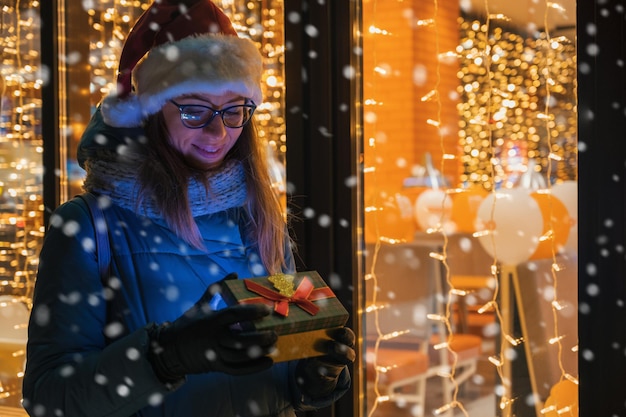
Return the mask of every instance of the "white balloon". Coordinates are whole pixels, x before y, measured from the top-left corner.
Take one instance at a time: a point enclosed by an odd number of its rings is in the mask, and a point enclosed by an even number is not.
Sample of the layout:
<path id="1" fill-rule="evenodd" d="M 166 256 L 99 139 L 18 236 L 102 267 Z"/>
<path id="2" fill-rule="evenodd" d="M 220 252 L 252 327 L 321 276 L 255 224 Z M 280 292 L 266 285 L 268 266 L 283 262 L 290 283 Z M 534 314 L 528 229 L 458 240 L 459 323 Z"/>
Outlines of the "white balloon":
<path id="1" fill-rule="evenodd" d="M 538 204 L 525 188 L 513 188 L 491 193 L 484 199 L 479 207 L 475 224 L 476 232 L 491 231 L 489 234 L 479 235 L 478 240 L 487 253 L 504 265 L 516 265 L 529 259 L 536 249 L 543 231 L 543 218 Z"/>
<path id="2" fill-rule="evenodd" d="M 578 250 L 578 187 L 577 181 L 564 181 L 564 182 L 556 184 L 551 188 L 552 195 L 556 197 L 564 204 L 568 211 L 568 214 L 572 221 L 572 225 L 569 234 L 568 238 L 565 244 L 565 248 L 576 253 Z"/>
<path id="3" fill-rule="evenodd" d="M 454 232 L 455 226 L 451 221 L 452 203 L 451 198 L 446 196 L 446 191 L 439 189 L 429 189 L 422 192 L 416 199 L 414 212 L 416 220 L 421 229 L 424 230 L 441 226 L 448 233 Z"/>

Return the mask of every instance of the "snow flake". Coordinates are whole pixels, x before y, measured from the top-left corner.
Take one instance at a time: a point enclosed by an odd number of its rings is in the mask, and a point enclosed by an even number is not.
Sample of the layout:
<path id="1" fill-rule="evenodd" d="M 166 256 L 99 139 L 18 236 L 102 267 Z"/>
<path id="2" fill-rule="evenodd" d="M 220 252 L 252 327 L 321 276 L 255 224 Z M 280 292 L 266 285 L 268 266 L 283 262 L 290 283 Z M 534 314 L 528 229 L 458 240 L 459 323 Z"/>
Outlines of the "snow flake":
<path id="1" fill-rule="evenodd" d="M 94 375 L 94 382 L 99 385 L 105 385 L 108 383 L 108 379 L 105 375 L 98 373 Z"/>
<path id="2" fill-rule="evenodd" d="M 33 311 L 32 318 L 33 316 L 34 321 L 37 325 L 42 327 L 48 325 L 50 321 L 51 316 L 50 311 L 47 305 L 38 305 Z"/>
<path id="3" fill-rule="evenodd" d="M 101 145 L 103 146 L 107 144 L 107 138 L 105 135 L 101 134 L 96 134 L 94 138 L 95 142 L 99 145 Z"/>
<path id="4" fill-rule="evenodd" d="M 109 288 L 113 289 L 114 290 L 118 290 L 122 287 L 122 283 L 120 279 L 116 277 L 110 277 L 107 283 Z"/>
<path id="5" fill-rule="evenodd" d="M 63 377 L 68 377 L 74 374 L 75 370 L 74 366 L 67 364 L 66 364 L 59 369 L 59 374 Z"/>
<path id="6" fill-rule="evenodd" d="M 586 51 L 588 55 L 596 57 L 599 53 L 599 47 L 597 44 L 593 43 L 589 43 L 586 48 Z"/>
<path id="7" fill-rule="evenodd" d="M 299 13 L 291 11 L 287 16 L 287 21 L 288 21 L 293 24 L 297 24 L 301 21 L 301 17 Z"/>
<path id="8" fill-rule="evenodd" d="M 355 68 L 352 66 L 348 65 L 343 67 L 343 75 L 346 79 L 351 80 L 355 78 L 356 72 Z"/>
<path id="9" fill-rule="evenodd" d="M 179 296 L 180 296 L 180 292 L 178 287 L 173 285 L 169 285 L 165 290 L 165 298 L 169 301 L 173 301 L 171 302 L 178 300 Z"/>
<path id="10" fill-rule="evenodd" d="M 163 401 L 164 398 L 162 394 L 160 393 L 154 393 L 148 397 L 148 403 L 152 406 L 156 406 L 160 405 Z"/>
<path id="11" fill-rule="evenodd" d="M 303 215 L 308 219 L 309 219 L 313 218 L 315 214 L 315 210 L 314 209 L 309 207 L 310 208 L 305 208 L 303 211 Z"/>
<path id="12" fill-rule="evenodd" d="M 61 227 L 63 223 L 63 219 L 60 215 L 56 214 L 52 214 L 50 217 L 49 222 L 51 227 L 59 228 Z"/>
<path id="13" fill-rule="evenodd" d="M 248 407 L 250 410 L 252 415 L 261 415 L 261 409 L 259 405 L 256 401 L 251 400 L 249 401 L 248 402 Z"/>
<path id="14" fill-rule="evenodd" d="M 87 302 L 90 306 L 95 307 L 97 307 L 99 304 L 100 306 L 100 297 L 96 296 L 98 295 L 91 294 L 87 296 Z"/>
<path id="15" fill-rule="evenodd" d="M 82 299 L 82 294 L 78 291 L 74 291 L 67 294 L 59 294 L 59 297 L 60 301 L 69 305 L 75 305 L 79 303 Z"/>
<path id="16" fill-rule="evenodd" d="M 352 188 L 356 186 L 357 184 L 357 177 L 353 175 L 346 178 L 344 182 L 345 186 Z"/>
<path id="17" fill-rule="evenodd" d="M 180 51 L 178 47 L 174 45 L 169 45 L 164 48 L 163 52 L 165 56 L 165 57 L 168 61 L 173 62 L 177 61 L 180 55 Z"/>
<path id="18" fill-rule="evenodd" d="M 587 361 L 593 361 L 594 359 L 594 353 L 590 350 L 586 349 L 581 352 L 581 357 Z"/>
<path id="19" fill-rule="evenodd" d="M 121 384 L 117 386 L 116 390 L 118 395 L 122 397 L 126 397 L 130 395 L 130 389 L 127 385 Z"/>
<path id="20" fill-rule="evenodd" d="M 319 31 L 315 26 L 308 24 L 310 25 L 306 25 L 304 29 L 308 36 L 312 37 L 313 38 L 317 37 L 319 35 Z"/>
<path id="21" fill-rule="evenodd" d="M 600 287 L 596 284 L 592 284 L 594 283 L 590 284 L 589 284 L 586 289 L 587 294 L 591 296 L 595 296 L 599 295 L 600 291 Z"/>
<path id="22" fill-rule="evenodd" d="M 595 36 L 597 33 L 597 26 L 593 23 L 588 23 L 586 26 L 586 30 L 587 34 L 591 36 Z"/>
<path id="23" fill-rule="evenodd" d="M 88 237 L 85 237 L 81 242 L 83 249 L 87 252 L 91 253 L 95 251 L 95 242 L 92 238 Z"/>
<path id="24" fill-rule="evenodd" d="M 63 233 L 67 236 L 74 236 L 80 231 L 80 227 L 79 223 L 73 220 L 69 220 L 63 225 L 62 229 Z"/>
<path id="25" fill-rule="evenodd" d="M 140 359 L 141 355 L 140 351 L 137 349 L 133 347 L 127 349 L 126 354 L 127 358 L 133 361 Z"/>
<path id="26" fill-rule="evenodd" d="M 119 322 L 112 322 L 107 325 L 104 330 L 104 334 L 108 337 L 111 338 L 115 338 L 123 334 L 124 330 L 124 326 Z"/>
<path id="27" fill-rule="evenodd" d="M 331 217 L 325 214 L 324 215 L 320 215 L 318 219 L 318 224 L 322 227 L 329 227 L 331 224 Z"/>

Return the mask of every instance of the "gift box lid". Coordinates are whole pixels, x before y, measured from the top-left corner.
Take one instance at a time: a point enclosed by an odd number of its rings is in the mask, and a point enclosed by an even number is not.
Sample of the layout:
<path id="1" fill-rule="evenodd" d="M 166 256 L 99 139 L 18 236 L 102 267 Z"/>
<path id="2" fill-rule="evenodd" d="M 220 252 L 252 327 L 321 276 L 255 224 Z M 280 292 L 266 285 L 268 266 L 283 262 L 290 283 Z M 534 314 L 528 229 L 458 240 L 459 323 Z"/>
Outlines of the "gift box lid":
<path id="1" fill-rule="evenodd" d="M 223 282 L 222 296 L 228 305 L 248 303 L 264 303 L 274 308 L 273 314 L 251 324 L 255 330 L 273 329 L 279 335 L 296 333 L 341 326 L 346 324 L 349 314 L 332 291 L 316 271 L 306 271 L 293 274 L 284 274 L 235 280 L 227 280 Z"/>

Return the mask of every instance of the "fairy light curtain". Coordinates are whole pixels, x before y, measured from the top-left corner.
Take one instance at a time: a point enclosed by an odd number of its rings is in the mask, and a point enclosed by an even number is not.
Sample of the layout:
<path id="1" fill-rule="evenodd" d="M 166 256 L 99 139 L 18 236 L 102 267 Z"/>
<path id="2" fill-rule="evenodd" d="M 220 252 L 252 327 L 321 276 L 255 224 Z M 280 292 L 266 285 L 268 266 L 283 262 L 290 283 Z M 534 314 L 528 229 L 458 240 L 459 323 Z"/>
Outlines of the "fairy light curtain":
<path id="1" fill-rule="evenodd" d="M 406 337 L 406 327 L 380 329 L 380 317 L 398 295 L 389 294 L 390 276 L 377 277 L 377 265 L 386 261 L 380 258 L 381 248 L 424 239 L 424 235 L 439 236 L 443 242 L 442 250 L 433 251 L 430 256 L 441 263 L 448 291 L 438 302 L 443 304 L 427 317 L 445 328 L 448 339 L 434 347 L 455 353 L 450 344 L 459 328 L 454 324 L 457 300 L 472 293 L 454 286 L 448 256 L 448 238 L 460 232 L 470 233 L 473 244 L 484 249 L 492 259 L 484 268 L 492 278 L 487 280 L 491 297 L 476 312 L 494 314 L 500 329 L 498 348 L 486 358 L 498 377 L 492 390 L 500 401 L 496 406 L 503 415 L 511 415 L 519 402 L 529 402 L 541 416 L 577 415 L 577 368 L 563 362 L 564 339 L 571 350 L 577 351 L 576 334 L 562 334 L 564 314 L 576 314 L 576 306 L 563 302 L 560 283 L 566 273 L 571 286 L 571 273 L 563 265 L 576 257 L 576 176 L 577 168 L 576 49 L 573 39 L 549 34 L 550 14 L 567 12 L 556 2 L 544 2 L 543 28 L 530 35 L 512 24 L 512 17 L 491 11 L 487 0 L 482 15 L 465 2 L 435 0 L 426 7 L 424 2 L 391 2 L 371 0 L 363 2 L 364 88 L 364 157 L 366 269 L 365 328 L 376 329 L 366 334 L 366 345 L 375 347 L 366 351 L 367 372 L 366 406 L 369 416 L 403 412 L 407 415 L 423 415 L 426 404 L 411 405 L 405 398 L 382 391 L 379 386 L 389 372 L 412 372 L 399 355 L 396 363 L 380 356 L 379 346 L 392 339 Z M 551 313 L 545 321 L 525 325 L 546 326 L 548 336 L 539 345 L 549 345 L 549 363 L 559 364 L 548 397 L 518 398 L 512 390 L 511 362 L 518 347 L 523 347 L 529 357 L 538 347 L 510 327 L 510 305 L 502 301 L 520 291 L 517 279 L 517 266 L 549 263 L 549 273 L 536 295 Z M 470 414 L 456 388 L 451 397 L 440 396 L 430 407 L 435 414 L 445 414 L 454 409 L 465 415 Z M 445 11 L 455 6 L 456 44 L 448 45 L 450 24 Z M 455 124 L 451 124 L 442 109 L 448 109 L 450 101 L 456 102 Z M 457 68 L 453 91 L 446 85 L 448 68 Z M 438 376 L 455 382 L 455 362 L 449 372 L 440 372 Z M 420 37 L 426 30 L 431 35 L 425 43 Z M 430 192 L 425 212 L 420 204 Z M 399 408 L 384 408 L 389 401 Z M 456 145 L 449 136 L 457 135 Z M 417 60 L 419 50 L 425 51 Z"/>
<path id="2" fill-rule="evenodd" d="M 36 270 L 38 246 L 43 235 L 41 174 L 42 170 L 41 104 L 41 86 L 47 78 L 47 73 L 40 63 L 38 1 L 10 2 L 0 2 L 2 17 L 0 24 L 0 41 L 2 45 L 2 60 L 0 68 L 0 274 L 0 293 L 28 297 L 32 288 L 31 281 Z"/>
<path id="3" fill-rule="evenodd" d="M 577 154 L 576 79 L 575 43 L 564 36 L 548 39 L 544 31 L 537 39 L 524 37 L 509 26 L 508 18 L 495 16 L 488 26 L 482 20 L 464 19 L 460 24 L 461 38 L 457 51 L 461 65 L 459 74 L 461 102 L 458 107 L 460 116 L 459 145 L 462 149 L 463 173 L 460 180 L 464 184 L 477 184 L 488 190 L 494 188 L 509 188 L 520 184 L 522 175 L 532 159 L 535 172 L 540 173 L 552 183 L 576 179 Z M 494 140 L 490 141 L 487 135 L 489 129 Z M 485 53 L 489 54 L 487 69 Z M 492 157 L 499 162 L 492 165 Z M 485 88 L 489 83 L 493 88 Z M 492 167 L 496 170 L 491 176 Z"/>

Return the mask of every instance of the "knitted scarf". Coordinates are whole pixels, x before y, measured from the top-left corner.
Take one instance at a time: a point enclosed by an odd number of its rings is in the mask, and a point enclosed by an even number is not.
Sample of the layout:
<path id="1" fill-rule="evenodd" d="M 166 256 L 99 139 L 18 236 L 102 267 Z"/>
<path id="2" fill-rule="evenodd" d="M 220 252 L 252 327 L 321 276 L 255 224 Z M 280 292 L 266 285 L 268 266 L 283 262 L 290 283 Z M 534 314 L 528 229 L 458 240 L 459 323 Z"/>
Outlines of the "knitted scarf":
<path id="1" fill-rule="evenodd" d="M 84 182 L 83 188 L 94 193 L 108 195 L 113 203 L 131 211 L 137 211 L 137 192 L 139 188 L 137 176 L 137 168 L 145 156 L 135 153 L 127 153 L 122 157 L 89 159 L 88 164 L 87 175 Z M 239 161 L 229 161 L 223 165 L 219 171 L 213 171 L 208 174 L 209 186 L 208 192 L 204 185 L 195 179 L 190 179 L 188 187 L 188 197 L 190 207 L 193 217 L 219 212 L 229 208 L 242 206 L 245 202 L 247 197 L 245 175 L 243 167 Z M 144 199 L 140 208 L 140 215 L 155 219 L 162 217 L 154 201 L 150 199 Z"/>

